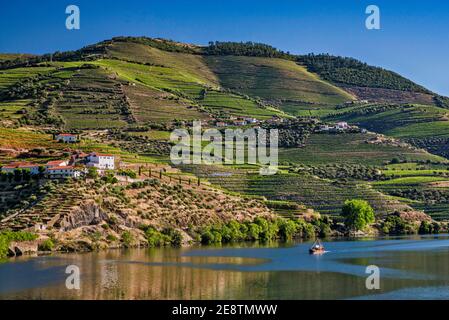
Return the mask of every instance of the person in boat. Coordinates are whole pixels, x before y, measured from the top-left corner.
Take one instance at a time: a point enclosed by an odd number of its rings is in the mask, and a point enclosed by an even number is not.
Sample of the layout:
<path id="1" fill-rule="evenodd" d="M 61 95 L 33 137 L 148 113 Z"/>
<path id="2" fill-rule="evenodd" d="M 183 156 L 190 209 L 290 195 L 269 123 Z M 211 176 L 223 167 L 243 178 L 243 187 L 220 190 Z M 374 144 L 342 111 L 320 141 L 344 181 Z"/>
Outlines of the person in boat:
<path id="1" fill-rule="evenodd" d="M 311 254 L 316 253 L 320 253 L 324 252 L 324 247 L 320 241 L 321 240 L 317 239 L 309 250 L 309 251 Z"/>

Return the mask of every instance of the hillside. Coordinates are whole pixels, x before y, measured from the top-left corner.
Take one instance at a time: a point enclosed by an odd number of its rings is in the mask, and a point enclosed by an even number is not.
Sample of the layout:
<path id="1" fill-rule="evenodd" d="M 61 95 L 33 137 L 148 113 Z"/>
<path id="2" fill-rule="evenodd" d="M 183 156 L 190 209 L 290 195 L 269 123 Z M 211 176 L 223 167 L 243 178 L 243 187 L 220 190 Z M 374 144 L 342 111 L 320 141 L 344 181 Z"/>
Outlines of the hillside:
<path id="1" fill-rule="evenodd" d="M 302 64 L 306 66 L 308 70 L 317 74 L 324 79 L 329 81 L 355 95 L 361 100 L 368 100 L 374 102 L 409 103 L 434 104 L 435 94 L 423 87 L 407 79 L 396 73 L 378 67 L 370 66 L 355 59 L 321 54 L 319 55 L 310 54 L 298 57 L 298 61 Z"/>
<path id="2" fill-rule="evenodd" d="M 318 212 L 331 215 L 338 221 L 343 203 L 350 198 L 366 199 L 373 207 L 379 219 L 398 211 L 422 210 L 438 220 L 449 220 L 449 160 L 449 118 L 448 100 L 393 72 L 368 65 L 353 59 L 321 55 L 293 55 L 259 43 L 212 42 L 207 46 L 190 45 L 168 40 L 139 37 L 118 37 L 71 52 L 58 52 L 51 55 L 0 55 L 0 166 L 16 161 L 31 161 L 41 165 L 67 156 L 74 152 L 103 152 L 115 155 L 119 166 L 137 171 L 139 167 L 162 165 L 170 171 L 170 134 L 175 128 L 188 127 L 193 120 L 201 120 L 205 127 L 217 128 L 219 123 L 225 122 L 233 128 L 236 118 L 254 118 L 259 127 L 281 129 L 280 172 L 275 176 L 261 177 L 256 174 L 258 167 L 234 165 L 213 167 L 181 168 L 192 179 L 201 178 L 218 198 L 210 201 L 197 195 L 202 190 L 194 190 L 193 202 L 199 206 L 214 206 L 203 212 L 201 220 L 212 222 L 218 209 L 244 215 L 249 209 L 225 205 L 255 197 L 265 206 L 261 213 L 273 211 L 282 216 L 301 216 Z M 43 219 L 36 210 L 58 207 L 38 183 L 16 184 L 4 181 L 1 191 L 5 200 L 0 208 L 1 214 L 10 214 L 31 204 L 42 190 L 41 204 L 25 210 L 22 217 Z M 154 214 L 149 220 L 158 224 L 177 224 L 184 218 L 189 219 L 198 214 L 193 208 L 186 209 L 188 217 L 173 215 L 175 206 L 153 210 L 137 201 L 128 202 L 118 197 L 124 207 L 134 210 L 133 216 L 142 217 L 137 207 L 145 214 Z M 81 141 L 69 146 L 55 142 L 51 135 L 65 131 L 79 135 Z M 93 198 L 78 192 L 63 209 L 70 210 Z M 348 129 L 322 132 L 321 127 L 334 127 L 337 121 L 349 122 Z M 15 219 L 9 222 L 11 228 L 27 220 Z M 160 199 L 162 193 L 147 190 L 152 197 Z M 88 186 L 80 182 L 77 192 Z M 125 191 L 133 199 L 140 195 Z M 166 187 L 171 188 L 171 179 Z"/>

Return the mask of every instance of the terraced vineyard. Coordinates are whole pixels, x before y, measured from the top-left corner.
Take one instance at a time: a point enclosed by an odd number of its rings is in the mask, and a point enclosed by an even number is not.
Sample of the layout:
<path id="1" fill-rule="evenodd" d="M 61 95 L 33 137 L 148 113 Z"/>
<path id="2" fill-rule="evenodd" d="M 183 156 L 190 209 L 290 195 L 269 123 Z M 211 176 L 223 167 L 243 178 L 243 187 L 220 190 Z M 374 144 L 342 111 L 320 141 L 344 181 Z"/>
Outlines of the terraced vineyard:
<path id="1" fill-rule="evenodd" d="M 331 115 L 325 117 L 326 120 L 335 121 L 346 121 L 356 124 L 369 130 L 400 138 L 437 136 L 435 137 L 449 136 L 449 110 L 429 105 L 364 105 L 352 107 L 343 108 L 336 111 Z"/>
<path id="2" fill-rule="evenodd" d="M 121 88 L 121 82 L 116 80 L 115 76 L 100 68 L 84 68 L 75 70 L 62 89 L 62 94 L 55 104 L 55 110 L 64 120 L 66 129 L 80 128 L 87 129 L 98 129 L 120 127 L 126 126 L 128 122 L 132 122 L 132 118 L 128 109 L 126 98 Z"/>
<path id="3" fill-rule="evenodd" d="M 449 168 L 439 165 L 424 164 L 419 167 L 409 165 L 409 169 L 405 163 L 404 165 L 388 166 L 388 169 L 383 172 L 393 179 L 373 183 L 373 187 L 383 193 L 391 195 L 402 199 L 403 202 L 407 203 L 415 209 L 422 210 L 437 220 L 445 220 L 449 218 Z"/>
<path id="4" fill-rule="evenodd" d="M 196 166 L 194 167 L 185 167 L 184 170 L 188 170 L 212 183 L 232 192 L 243 194 L 265 197 L 269 200 L 285 201 L 295 203 L 302 204 L 323 214 L 328 214 L 338 218 L 344 201 L 353 198 L 358 198 L 368 200 L 375 210 L 377 215 L 381 216 L 398 210 L 407 208 L 407 205 L 401 203 L 372 189 L 368 184 L 352 182 L 346 183 L 341 183 L 305 174 L 295 174 L 281 173 L 270 176 L 263 176 L 258 174 L 258 172 L 234 169 L 227 167 Z"/>
<path id="5" fill-rule="evenodd" d="M 443 158 L 418 150 L 393 145 L 368 143 L 376 136 L 371 134 L 346 133 L 344 134 L 312 134 L 307 140 L 305 148 L 297 148 L 281 149 L 279 152 L 279 161 L 282 163 L 316 164 L 335 163 L 358 164 L 376 165 L 380 166 L 390 161 L 395 158 L 412 161 L 422 160 L 423 161 L 440 161 L 447 162 Z"/>
<path id="6" fill-rule="evenodd" d="M 21 212 L 19 211 L 17 216 L 15 216 L 1 222 L 0 227 L 3 229 L 18 230 L 22 230 L 26 228 L 31 228 L 38 224 L 46 224 L 50 227 L 58 227 L 60 223 L 70 212 L 74 206 L 81 203 L 85 197 L 84 193 L 88 190 L 81 190 L 74 187 L 69 187 L 65 186 L 47 194 L 47 196 L 41 201 L 30 209 Z"/>

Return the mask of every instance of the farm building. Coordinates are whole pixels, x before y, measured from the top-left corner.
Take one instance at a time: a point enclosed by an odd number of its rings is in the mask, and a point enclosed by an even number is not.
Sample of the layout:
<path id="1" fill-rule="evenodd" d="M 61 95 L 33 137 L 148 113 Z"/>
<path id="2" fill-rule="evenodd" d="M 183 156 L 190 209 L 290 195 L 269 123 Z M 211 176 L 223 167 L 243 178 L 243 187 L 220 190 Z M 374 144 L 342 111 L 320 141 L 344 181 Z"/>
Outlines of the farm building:
<path id="1" fill-rule="evenodd" d="M 39 174 L 39 167 L 42 165 L 32 163 L 22 162 L 14 162 L 16 163 L 11 163 L 8 165 L 2 166 L 1 171 L 6 173 L 13 172 L 16 170 L 29 170 L 32 175 Z"/>
<path id="2" fill-rule="evenodd" d="M 248 123 L 253 124 L 260 122 L 256 119 L 254 118 L 247 118 L 249 117 L 242 119 Z"/>
<path id="3" fill-rule="evenodd" d="M 244 126 L 248 123 L 246 121 L 242 120 L 236 120 L 238 121 L 234 121 L 234 125 L 239 126 Z"/>
<path id="4" fill-rule="evenodd" d="M 226 127 L 227 125 L 227 123 L 223 122 L 216 122 L 216 126 L 219 127 Z"/>
<path id="5" fill-rule="evenodd" d="M 341 130 L 349 129 L 349 126 L 347 122 L 340 122 L 336 123 L 336 124 L 335 128 Z"/>
<path id="6" fill-rule="evenodd" d="M 57 160 L 53 161 L 49 161 L 45 166 L 47 170 L 50 168 L 63 166 L 67 166 L 68 165 L 68 161 L 66 160 Z"/>
<path id="7" fill-rule="evenodd" d="M 103 154 L 97 153 L 93 152 L 95 153 L 91 153 L 86 157 L 87 161 L 87 166 L 94 167 L 101 169 L 111 170 L 115 169 L 115 158 L 113 155 L 109 154 Z"/>
<path id="8" fill-rule="evenodd" d="M 57 135 L 56 135 L 55 139 L 60 142 L 69 143 L 74 143 L 78 140 L 76 135 L 72 134 L 59 134 Z"/>
<path id="9" fill-rule="evenodd" d="M 70 178 L 68 177 L 75 178 L 79 178 L 81 175 L 81 171 L 72 166 L 56 166 L 51 168 L 47 169 L 47 173 L 49 178 L 53 179 L 64 178 Z"/>

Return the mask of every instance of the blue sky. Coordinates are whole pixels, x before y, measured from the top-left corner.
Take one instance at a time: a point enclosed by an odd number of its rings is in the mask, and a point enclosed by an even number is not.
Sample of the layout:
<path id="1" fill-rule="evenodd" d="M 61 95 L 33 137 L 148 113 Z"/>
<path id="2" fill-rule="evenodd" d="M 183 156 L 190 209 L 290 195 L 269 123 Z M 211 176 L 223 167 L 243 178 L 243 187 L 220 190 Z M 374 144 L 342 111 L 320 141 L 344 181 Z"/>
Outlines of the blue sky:
<path id="1" fill-rule="evenodd" d="M 429 0 L 425 1 L 381 0 L 363 1 L 351 0 L 290 0 L 278 1 L 250 0 L 204 1 L 194 0 L 150 1 L 137 0 L 117 1 L 95 0 L 47 0 L 31 1 L 2 1 L 0 12 L 0 52 L 45 53 L 55 51 L 71 50 L 115 36 L 126 35 L 161 37 L 199 44 L 207 44 L 210 40 L 253 41 L 271 44 L 280 49 L 294 53 L 327 53 L 354 57 L 371 64 L 393 70 L 441 94 L 449 95 L 449 0 Z M 81 13 L 81 29 L 69 31 L 65 27 L 65 7 L 71 4 L 79 5 Z M 365 8 L 371 4 L 379 5 L 381 12 L 381 30 L 366 30 L 365 25 Z"/>

